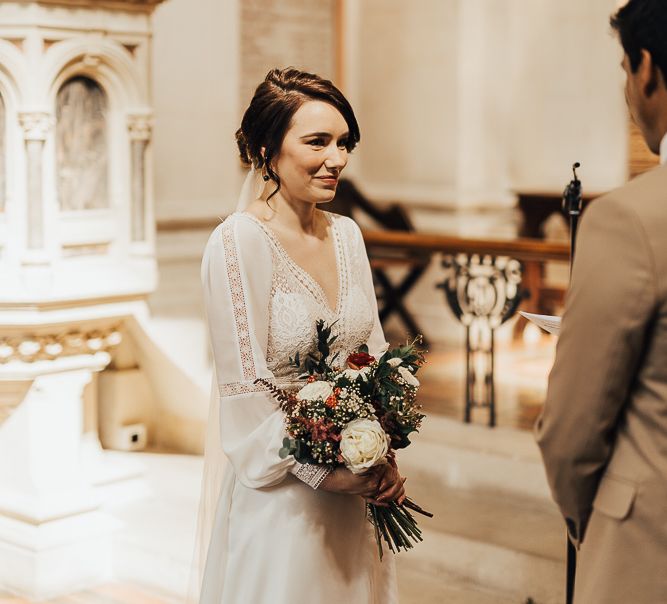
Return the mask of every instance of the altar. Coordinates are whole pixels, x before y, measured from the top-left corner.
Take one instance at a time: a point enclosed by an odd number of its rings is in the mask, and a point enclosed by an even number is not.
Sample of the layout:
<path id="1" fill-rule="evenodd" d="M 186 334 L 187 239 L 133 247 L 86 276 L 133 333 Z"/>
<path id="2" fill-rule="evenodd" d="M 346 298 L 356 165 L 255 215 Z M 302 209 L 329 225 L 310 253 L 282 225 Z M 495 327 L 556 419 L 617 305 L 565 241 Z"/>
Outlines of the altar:
<path id="1" fill-rule="evenodd" d="M 101 445 L 126 450 L 140 449 L 160 438 L 150 406 L 170 399 L 166 392 L 198 403 L 198 389 L 174 367 L 153 338 L 147 298 L 157 284 L 152 183 L 151 13 L 161 0 L 50 0 L 35 2 L 0 2 L 0 393 L 0 584 L 5 590 L 36 599 L 51 597 L 110 578 L 112 537 L 120 523 L 101 507 L 110 491 L 132 497 L 141 486 L 141 467 L 131 462 L 115 463 L 103 457 Z"/>

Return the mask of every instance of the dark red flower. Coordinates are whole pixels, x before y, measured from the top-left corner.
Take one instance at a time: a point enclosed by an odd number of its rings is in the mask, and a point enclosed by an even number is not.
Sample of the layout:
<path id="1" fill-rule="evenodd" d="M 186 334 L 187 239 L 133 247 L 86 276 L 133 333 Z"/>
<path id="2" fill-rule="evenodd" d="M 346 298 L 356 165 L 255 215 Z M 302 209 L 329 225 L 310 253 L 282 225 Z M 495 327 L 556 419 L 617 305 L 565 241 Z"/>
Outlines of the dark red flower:
<path id="1" fill-rule="evenodd" d="M 399 425 L 397 416 L 395 412 L 391 411 L 379 417 L 379 421 L 382 427 L 387 433 L 393 437 L 399 430 Z"/>
<path id="2" fill-rule="evenodd" d="M 349 354 L 346 360 L 348 367 L 352 369 L 358 370 L 371 364 L 377 359 L 368 353 L 360 352 Z"/>
<path id="3" fill-rule="evenodd" d="M 314 442 L 321 442 L 327 440 L 335 441 L 340 440 L 340 436 L 336 432 L 336 428 L 334 424 L 325 418 L 322 418 L 312 422 L 310 426 L 311 438 Z"/>

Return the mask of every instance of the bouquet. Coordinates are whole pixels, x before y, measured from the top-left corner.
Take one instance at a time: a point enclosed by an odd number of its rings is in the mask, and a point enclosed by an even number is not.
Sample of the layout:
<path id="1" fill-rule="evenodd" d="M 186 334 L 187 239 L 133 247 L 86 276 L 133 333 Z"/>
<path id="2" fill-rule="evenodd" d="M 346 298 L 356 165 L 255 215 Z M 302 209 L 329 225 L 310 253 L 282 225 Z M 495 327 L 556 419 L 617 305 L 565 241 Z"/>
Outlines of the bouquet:
<path id="1" fill-rule="evenodd" d="M 424 361 L 423 351 L 419 347 L 420 337 L 401 347 L 385 351 L 378 360 L 370 355 L 365 345 L 348 355 L 344 369 L 333 369 L 338 353 L 329 359 L 331 346 L 338 336 L 331 335 L 332 327 L 320 320 L 316 323 L 317 335 L 317 352 L 307 354 L 302 360 L 298 352 L 290 361 L 306 384 L 296 392 L 283 391 L 262 378 L 257 380 L 270 390 L 284 412 L 287 434 L 279 454 L 284 458 L 292 454 L 299 463 L 325 464 L 333 468 L 343 465 L 355 474 L 362 473 L 377 465 L 395 462 L 395 451 L 408 446 L 410 434 L 418 430 L 424 417 L 415 399 L 419 384 L 415 375 Z M 423 540 L 412 512 L 433 517 L 406 496 L 402 504 L 390 502 L 387 507 L 368 504 L 368 518 L 374 527 L 380 560 L 383 556 L 382 539 L 386 542 L 393 553 L 413 547 L 413 543 Z"/>

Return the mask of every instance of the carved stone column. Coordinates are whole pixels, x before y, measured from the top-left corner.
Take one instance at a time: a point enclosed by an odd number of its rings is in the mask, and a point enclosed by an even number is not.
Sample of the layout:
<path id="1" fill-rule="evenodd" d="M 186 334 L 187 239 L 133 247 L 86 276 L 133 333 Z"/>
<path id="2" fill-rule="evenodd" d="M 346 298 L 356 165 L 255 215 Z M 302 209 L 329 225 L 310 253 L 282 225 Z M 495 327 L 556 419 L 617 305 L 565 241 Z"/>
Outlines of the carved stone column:
<path id="1" fill-rule="evenodd" d="M 43 154 L 44 144 L 51 129 L 55 123 L 55 118 L 51 114 L 44 112 L 27 112 L 19 114 L 19 121 L 23 130 L 26 150 L 27 170 L 27 249 L 32 250 L 39 250 L 45 246 L 44 224 L 43 173 Z"/>
<path id="2" fill-rule="evenodd" d="M 130 115 L 128 119 L 128 127 L 131 144 L 131 242 L 141 242 L 146 240 L 146 163 L 145 156 L 152 132 L 152 119 L 150 115 Z"/>

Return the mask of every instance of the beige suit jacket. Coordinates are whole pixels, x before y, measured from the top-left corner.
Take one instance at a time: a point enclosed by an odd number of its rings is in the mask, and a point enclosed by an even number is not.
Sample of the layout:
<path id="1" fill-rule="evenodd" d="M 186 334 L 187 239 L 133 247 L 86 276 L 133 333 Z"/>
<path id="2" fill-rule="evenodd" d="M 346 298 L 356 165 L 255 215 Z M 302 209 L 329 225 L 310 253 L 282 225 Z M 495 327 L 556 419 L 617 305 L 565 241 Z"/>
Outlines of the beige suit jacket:
<path id="1" fill-rule="evenodd" d="M 661 166 L 593 202 L 582 217 L 573 272 L 544 410 L 535 428 L 553 495 L 565 517 L 573 540 L 579 549 L 575 597 L 576 604 L 654 604 L 667 602 L 667 166 Z"/>

